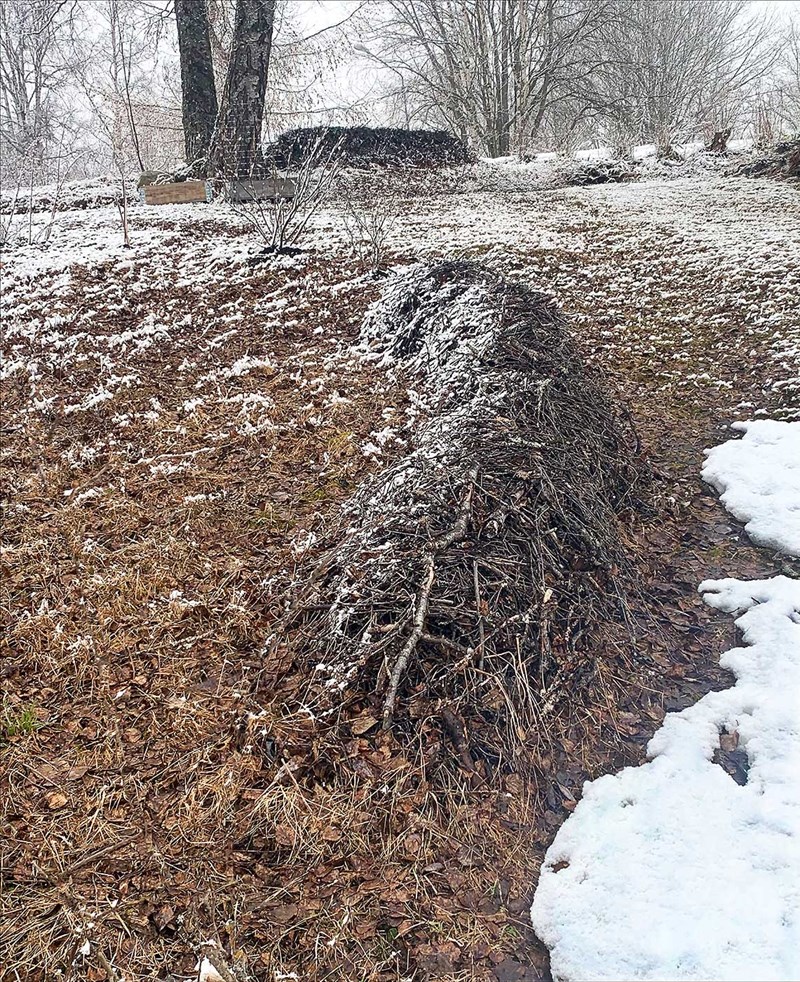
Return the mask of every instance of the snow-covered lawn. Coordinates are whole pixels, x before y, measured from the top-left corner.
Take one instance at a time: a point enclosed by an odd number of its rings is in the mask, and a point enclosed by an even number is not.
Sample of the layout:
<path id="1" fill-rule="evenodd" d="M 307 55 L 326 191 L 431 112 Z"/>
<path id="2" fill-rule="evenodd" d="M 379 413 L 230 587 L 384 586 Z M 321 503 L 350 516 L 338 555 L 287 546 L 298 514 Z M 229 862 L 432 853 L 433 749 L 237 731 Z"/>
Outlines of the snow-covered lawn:
<path id="1" fill-rule="evenodd" d="M 587 783 L 581 802 L 546 854 L 532 910 L 534 928 L 550 949 L 553 977 L 558 980 L 651 979 L 791 980 L 800 974 L 800 580 L 778 576 L 766 580 L 708 579 L 698 587 L 708 605 L 737 616 L 743 644 L 724 653 L 720 663 L 735 675 L 736 684 L 668 717 L 648 745 L 650 763 Z M 784 423 L 764 420 L 737 425 L 746 436 L 710 450 L 702 475 L 724 493 L 721 500 L 759 543 L 795 556 L 800 555 L 800 422 Z M 720 755 L 733 755 L 733 775 L 720 765 Z"/>

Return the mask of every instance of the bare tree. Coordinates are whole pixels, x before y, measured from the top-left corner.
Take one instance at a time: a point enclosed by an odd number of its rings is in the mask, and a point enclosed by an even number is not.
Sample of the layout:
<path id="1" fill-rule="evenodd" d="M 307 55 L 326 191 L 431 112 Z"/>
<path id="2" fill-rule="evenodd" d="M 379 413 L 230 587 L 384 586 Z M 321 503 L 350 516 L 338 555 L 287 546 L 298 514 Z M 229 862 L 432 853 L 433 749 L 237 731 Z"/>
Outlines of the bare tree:
<path id="1" fill-rule="evenodd" d="M 655 142 L 660 155 L 670 155 L 674 144 L 701 132 L 708 136 L 729 127 L 743 100 L 743 94 L 766 72 L 773 55 L 765 48 L 771 27 L 767 20 L 747 20 L 748 0 L 615 0 L 615 16 L 606 20 L 595 39 L 602 49 L 594 70 L 586 75 L 582 98 L 602 112 L 613 143 Z"/>
<path id="2" fill-rule="evenodd" d="M 211 167 L 214 172 L 243 176 L 261 172 L 263 165 L 261 151 L 261 136 L 275 16 L 276 0 L 237 0 L 231 52 L 226 79 L 210 153 Z"/>
<path id="3" fill-rule="evenodd" d="M 463 137 L 473 136 L 491 156 L 504 155 L 529 143 L 537 135 L 548 106 L 557 97 L 565 79 L 578 68 L 573 54 L 597 30 L 612 6 L 607 0 L 452 0 L 386 0 L 390 16 L 376 27 L 377 58 L 386 66 L 402 74 L 417 103 L 418 111 L 448 125 Z"/>
<path id="4" fill-rule="evenodd" d="M 82 69 L 75 81 L 86 106 L 86 123 L 91 126 L 93 141 L 98 159 L 104 168 L 110 166 L 119 184 L 118 196 L 124 239 L 127 246 L 129 234 L 127 211 L 130 189 L 129 181 L 133 171 L 147 169 L 140 134 L 141 107 L 140 97 L 149 84 L 147 70 L 140 67 L 154 61 L 164 23 L 160 18 L 149 18 L 151 9 L 146 0 L 94 0 L 91 9 L 93 32 L 85 41 L 85 55 Z"/>
<path id="5" fill-rule="evenodd" d="M 779 51 L 779 56 L 773 75 L 765 79 L 755 99 L 752 109 L 752 122 L 756 143 L 770 143 L 784 135 L 800 135 L 800 15 L 792 18 L 787 24 Z"/>
<path id="6" fill-rule="evenodd" d="M 182 117 L 184 130 L 186 161 L 190 169 L 204 172 L 217 117 L 218 106 L 213 67 L 210 35 L 206 4 L 195 0 L 175 0 L 175 12 L 180 55 L 182 90 Z"/>
<path id="7" fill-rule="evenodd" d="M 782 54 L 781 65 L 781 76 L 783 87 L 787 94 L 788 109 L 787 120 L 794 132 L 800 132 L 800 13 L 791 20 Z"/>
<path id="8" fill-rule="evenodd" d="M 309 25 L 306 14 L 316 6 L 305 0 L 278 0 L 269 70 L 269 82 L 265 106 L 266 131 L 271 134 L 285 130 L 287 126 L 318 125 L 322 122 L 364 124 L 369 118 L 361 104 L 361 96 L 353 92 L 351 72 L 338 70 L 352 60 L 355 45 L 362 39 L 362 29 L 366 29 L 366 12 L 375 0 L 353 0 L 337 12 L 338 20 Z"/>
<path id="9" fill-rule="evenodd" d="M 732 128 L 745 111 L 746 97 L 769 70 L 778 48 L 770 43 L 770 17 L 749 16 L 750 0 L 443 0 L 388 0 L 374 9 L 384 12 L 374 25 L 372 43 L 358 48 L 401 80 L 405 119 L 444 124 L 464 137 L 471 137 L 493 157 L 546 142 L 567 150 L 593 132 L 620 150 L 636 142 L 655 142 L 662 154 L 669 154 L 674 143 L 701 134 L 709 139 Z"/>
<path id="10" fill-rule="evenodd" d="M 174 165 L 182 156 L 183 135 L 178 100 L 180 96 L 172 26 L 164 14 L 165 8 L 148 0 L 84 0 L 85 26 L 79 39 L 80 67 L 71 77 L 71 91 L 82 116 L 84 142 L 89 146 L 95 170 L 118 169 L 118 162 L 123 159 L 127 171 Z"/>
<path id="11" fill-rule="evenodd" d="M 50 147 L 58 141 L 54 118 L 56 98 L 65 85 L 73 66 L 68 42 L 73 30 L 77 6 L 76 0 L 4 0 L 0 5 L 0 140 L 5 170 L 12 159 L 23 159 L 26 167 L 40 181 L 46 179 L 46 164 Z"/>

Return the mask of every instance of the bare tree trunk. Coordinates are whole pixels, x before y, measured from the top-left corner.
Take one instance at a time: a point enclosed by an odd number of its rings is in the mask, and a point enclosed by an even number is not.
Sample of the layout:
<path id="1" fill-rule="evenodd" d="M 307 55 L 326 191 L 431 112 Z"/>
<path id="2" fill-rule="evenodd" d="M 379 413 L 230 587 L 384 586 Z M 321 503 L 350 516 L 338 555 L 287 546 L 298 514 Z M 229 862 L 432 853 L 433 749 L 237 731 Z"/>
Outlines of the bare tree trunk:
<path id="1" fill-rule="evenodd" d="M 507 0 L 501 0 L 500 7 L 500 34 L 499 101 L 497 119 L 498 156 L 506 156 L 510 151 L 510 125 L 509 88 L 511 83 L 510 72 L 510 26 L 509 21 L 510 11 L 507 5 Z"/>
<path id="2" fill-rule="evenodd" d="M 212 172 L 243 176 L 252 175 L 262 170 L 261 136 L 275 12 L 276 0 L 237 0 L 231 56 L 210 154 Z"/>
<path id="3" fill-rule="evenodd" d="M 554 23 L 554 0 L 546 0 L 546 37 L 545 46 L 546 54 L 543 66 L 541 85 L 538 98 L 538 106 L 532 123 L 528 123 L 529 130 L 526 135 L 528 139 L 533 140 L 538 136 L 549 103 L 552 75 L 555 40 Z"/>
<path id="4" fill-rule="evenodd" d="M 182 90 L 182 115 L 185 143 L 186 162 L 190 169 L 198 173 L 205 171 L 218 111 L 218 104 L 214 76 L 209 29 L 205 0 L 175 0 L 175 7 L 180 55 Z"/>

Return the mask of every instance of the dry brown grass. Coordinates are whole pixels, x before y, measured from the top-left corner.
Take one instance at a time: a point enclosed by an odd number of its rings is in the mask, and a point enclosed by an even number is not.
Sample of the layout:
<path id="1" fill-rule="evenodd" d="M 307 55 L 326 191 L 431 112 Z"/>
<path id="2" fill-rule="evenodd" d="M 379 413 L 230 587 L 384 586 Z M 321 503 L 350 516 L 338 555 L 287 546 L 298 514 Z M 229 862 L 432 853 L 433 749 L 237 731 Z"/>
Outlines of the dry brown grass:
<path id="1" fill-rule="evenodd" d="M 3 675 L 10 713 L 28 712 L 38 725 L 3 740 L 3 944 L 6 975 L 13 980 L 189 978 L 207 939 L 222 945 L 226 963 L 261 980 L 296 971 L 303 978 L 392 979 L 413 976 L 480 978 L 519 949 L 541 837 L 529 792 L 512 783 L 507 792 L 476 792 L 449 767 L 441 771 L 450 786 L 430 787 L 423 777 L 432 760 L 451 757 L 435 719 L 421 721 L 419 744 L 402 748 L 387 734 L 362 733 L 340 750 L 324 743 L 296 691 L 290 700 L 267 687 L 260 651 L 296 566 L 305 529 L 320 531 L 375 463 L 359 451 L 373 429 L 403 418 L 406 393 L 375 370 L 336 357 L 337 345 L 351 338 L 376 287 L 368 280 L 331 295 L 354 274 L 351 265 L 306 259 L 299 270 L 265 265 L 248 275 L 180 285 L 175 254 L 159 255 L 158 286 L 114 264 L 74 272 L 69 292 L 54 299 L 47 275 L 32 286 L 6 347 L 13 358 L 37 359 L 41 342 L 26 338 L 26 325 L 61 313 L 83 340 L 41 370 L 34 384 L 21 372 L 4 382 L 4 418 L 14 422 L 4 441 L 4 609 L 12 614 L 4 641 Z M 140 327 L 144 316 L 174 326 L 188 311 L 193 320 L 150 348 L 122 347 L 114 338 Z M 117 386 L 113 399 L 76 411 L 106 377 L 138 375 L 135 384 Z M 264 328 L 264 297 L 284 301 L 279 326 Z M 271 362 L 240 376 L 223 373 L 244 356 Z M 241 313 L 233 333 L 217 317 Z"/>
<path id="2" fill-rule="evenodd" d="M 250 717 L 260 713 L 258 642 L 274 615 L 269 596 L 293 574 L 292 539 L 331 511 L 371 467 L 359 449 L 384 407 L 400 394 L 358 366 L 327 372 L 322 361 L 351 333 L 372 293 L 368 285 L 353 290 L 350 309 L 330 310 L 325 289 L 352 276 L 350 268 L 310 263 L 299 290 L 292 270 L 257 270 L 245 285 L 182 286 L 152 297 L 145 286 L 124 285 L 125 274 L 115 267 L 75 272 L 72 290 L 54 305 L 44 282 L 20 319 L 26 322 L 61 311 L 77 325 L 87 311 L 87 336 L 67 369 L 46 370 L 34 393 L 46 406 L 28 415 L 31 393 L 26 376 L 4 383 L 4 418 L 15 423 L 5 441 L 4 609 L 13 615 L 6 635 L 3 671 L 10 714 L 31 711 L 41 728 L 11 735 L 2 748 L 7 833 L 4 867 L 5 929 L 13 978 L 49 978 L 69 971 L 85 938 L 121 970 L 148 977 L 159 962 L 181 971 L 196 956 L 199 935 L 226 935 L 230 911 L 218 923 L 217 908 L 227 904 L 237 862 L 236 837 L 249 837 L 248 820 L 267 829 L 265 760 L 241 745 Z M 183 309 L 201 313 L 176 341 L 143 351 L 118 351 L 112 336 L 140 324 L 143 304 L 159 318 Z M 63 413 L 93 392 L 110 356 L 115 374 L 136 373 L 141 381 L 95 409 Z M 290 328 L 268 332 L 254 309 L 264 294 L 282 291 L 297 298 Z M 260 358 L 268 353 L 281 369 L 258 367 L 246 375 L 198 380 L 247 356 Z M 253 393 L 267 404 L 268 427 L 250 436 L 239 398 Z M 214 330 L 214 311 L 244 297 L 245 312 L 232 336 Z M 117 309 L 97 309 L 98 294 L 124 297 Z M 13 356 L 38 353 L 13 336 Z M 190 373 L 179 367 L 192 351 L 199 356 Z M 107 971 L 78 956 L 80 971 Z M 159 909 L 178 896 L 171 920 Z M 183 404 L 200 396 L 206 401 L 189 413 Z M 339 388 L 350 400 L 327 402 Z M 314 384 L 300 387 L 303 371 Z"/>
<path id="3" fill-rule="evenodd" d="M 536 783 L 508 773 L 492 788 L 473 785 L 435 714 L 415 720 L 415 739 L 403 742 L 370 723 L 365 706 L 346 704 L 350 739 L 334 744 L 306 711 L 302 679 L 274 691 L 260 655 L 286 584 L 295 576 L 304 532 L 325 533 L 343 500 L 377 464 L 359 451 L 388 408 L 402 422 L 406 395 L 383 375 L 335 356 L 337 339 L 351 339 L 375 287 L 366 280 L 338 290 L 355 272 L 349 263 L 308 255 L 298 266 L 264 265 L 243 274 L 238 266 L 185 283 L 179 274 L 181 235 L 143 271 L 110 264 L 76 273 L 70 291 L 60 295 L 47 275 L 24 287 L 24 323 L 63 311 L 70 329 L 88 334 L 73 353 L 69 347 L 33 382 L 22 373 L 3 383 L 4 610 L 11 614 L 1 663 L 5 715 L 33 722 L 2 734 L 3 868 L 2 948 L 5 976 L 14 981 L 189 979 L 206 941 L 217 941 L 227 964 L 264 982 L 296 973 L 300 979 L 536 979 L 544 964 L 530 932 L 527 911 L 542 852 L 588 776 L 641 758 L 642 746 L 667 709 L 684 705 L 710 684 L 715 635 L 697 599 L 693 552 L 707 548 L 719 518 L 718 506 L 698 489 L 686 445 L 703 446 L 715 418 L 712 402 L 665 390 L 649 351 L 597 343 L 596 354 L 630 397 L 658 465 L 676 470 L 663 478 L 652 515 L 629 536 L 650 578 L 650 593 L 634 608 L 640 650 L 634 651 L 625 632 L 598 655 L 596 682 L 583 704 L 536 735 Z M 120 350 L 108 336 L 139 326 L 147 313 L 174 327 L 188 312 L 193 317 L 152 348 Z M 97 389 L 98 378 L 128 372 L 141 378 L 95 408 L 63 413 Z M 577 302 L 587 341 L 602 338 L 603 322 L 591 320 L 596 284 L 588 281 Z M 271 360 L 245 375 L 213 375 L 245 356 Z M 11 337 L 5 352 L 40 360 L 45 346 Z M 592 270 L 594 256 L 551 255 L 553 263 Z M 711 335 L 696 341 L 714 359 L 729 339 Z M 662 423 L 669 412 L 693 425 L 671 437 Z M 264 403 L 232 401 L 251 394 L 272 400 Z M 224 235 L 200 226 L 194 237 Z M 703 575 L 716 573 L 703 556 Z"/>

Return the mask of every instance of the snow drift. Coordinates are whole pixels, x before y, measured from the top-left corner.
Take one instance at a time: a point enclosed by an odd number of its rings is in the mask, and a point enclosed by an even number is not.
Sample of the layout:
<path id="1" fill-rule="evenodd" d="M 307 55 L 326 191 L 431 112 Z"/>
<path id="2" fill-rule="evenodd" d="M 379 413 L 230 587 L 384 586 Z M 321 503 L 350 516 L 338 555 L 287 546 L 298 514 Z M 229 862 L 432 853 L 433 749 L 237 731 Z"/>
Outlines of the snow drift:
<path id="1" fill-rule="evenodd" d="M 647 748 L 653 762 L 590 782 L 576 810 L 561 829 L 546 856 L 532 910 L 533 927 L 550 949 L 554 980 L 669 979 L 779 980 L 800 978 L 800 740 L 796 720 L 800 696 L 800 583 L 781 576 L 765 581 L 742 582 L 731 579 L 704 582 L 700 588 L 707 603 L 726 612 L 744 611 L 737 620 L 744 644 L 725 653 L 720 662 L 738 677 L 734 687 L 709 694 L 683 712 L 669 715 Z M 713 761 L 722 736 L 733 737 L 746 754 L 750 767 L 743 787 Z"/>

